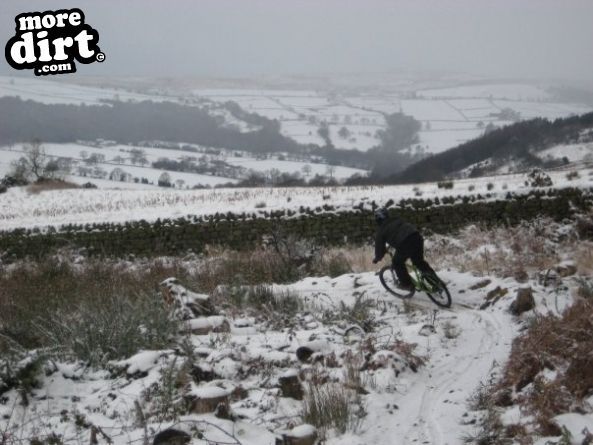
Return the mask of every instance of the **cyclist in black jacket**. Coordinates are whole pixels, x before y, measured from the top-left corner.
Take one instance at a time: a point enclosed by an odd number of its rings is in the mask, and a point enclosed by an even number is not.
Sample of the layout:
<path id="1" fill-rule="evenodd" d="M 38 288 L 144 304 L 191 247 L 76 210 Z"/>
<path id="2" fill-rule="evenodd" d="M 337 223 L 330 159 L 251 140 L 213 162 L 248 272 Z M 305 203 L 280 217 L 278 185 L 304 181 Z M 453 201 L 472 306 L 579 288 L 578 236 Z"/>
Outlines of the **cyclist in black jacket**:
<path id="1" fill-rule="evenodd" d="M 375 256 L 372 262 L 375 264 L 383 258 L 386 252 L 386 243 L 396 249 L 396 253 L 393 259 L 393 267 L 397 275 L 399 282 L 399 287 L 405 290 L 413 290 L 413 283 L 405 265 L 406 260 L 410 258 L 412 262 L 421 272 L 435 275 L 434 271 L 424 259 L 424 241 L 418 230 L 411 224 L 396 216 L 390 217 L 385 208 L 380 208 L 375 213 L 375 219 L 378 224 L 375 241 Z"/>

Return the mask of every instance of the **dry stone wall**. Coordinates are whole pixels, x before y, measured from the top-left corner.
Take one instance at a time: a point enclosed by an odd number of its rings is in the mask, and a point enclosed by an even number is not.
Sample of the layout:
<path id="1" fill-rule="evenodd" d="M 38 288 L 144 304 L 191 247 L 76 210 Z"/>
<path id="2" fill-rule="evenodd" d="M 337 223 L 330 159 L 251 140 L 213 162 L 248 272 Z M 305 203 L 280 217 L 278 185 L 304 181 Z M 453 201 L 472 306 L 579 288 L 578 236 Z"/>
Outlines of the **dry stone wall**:
<path id="1" fill-rule="evenodd" d="M 216 245 L 238 250 L 249 249 L 261 244 L 266 236 L 276 231 L 312 240 L 321 245 L 363 244 L 369 241 L 374 232 L 373 209 L 378 203 L 362 203 L 350 209 L 335 209 L 329 204 L 319 208 L 236 214 L 230 213 L 152 222 L 138 221 L 121 224 L 110 223 L 86 225 L 71 225 L 48 229 L 44 231 L 23 229 L 0 232 L 0 258 L 5 261 L 26 257 L 41 257 L 63 248 L 71 248 L 87 255 L 124 257 L 130 255 L 143 256 L 178 255 L 190 252 L 200 253 L 208 245 Z M 480 223 L 490 226 L 514 224 L 541 216 L 546 216 L 561 220 L 589 210 L 593 201 L 593 189 L 568 188 L 557 190 L 538 190 L 523 195 L 508 193 L 504 199 L 496 199 L 491 196 L 453 196 L 437 200 L 408 199 L 399 202 L 390 209 L 419 227 L 424 232 L 448 233 L 472 223 Z"/>

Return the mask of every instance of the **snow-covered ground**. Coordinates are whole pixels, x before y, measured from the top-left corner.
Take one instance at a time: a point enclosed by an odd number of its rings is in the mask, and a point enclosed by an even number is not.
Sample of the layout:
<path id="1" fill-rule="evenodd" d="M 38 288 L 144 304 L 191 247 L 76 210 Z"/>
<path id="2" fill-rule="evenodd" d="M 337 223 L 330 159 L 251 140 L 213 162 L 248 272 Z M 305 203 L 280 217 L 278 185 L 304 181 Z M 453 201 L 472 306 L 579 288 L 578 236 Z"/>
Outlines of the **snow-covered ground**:
<path id="1" fill-rule="evenodd" d="M 163 172 L 169 172 L 172 184 L 183 180 L 183 188 L 191 188 L 196 185 L 211 186 L 237 182 L 237 178 L 246 177 L 250 171 L 256 172 L 269 176 L 275 171 L 292 174 L 298 173 L 302 178 L 309 179 L 317 174 L 342 180 L 350 177 L 355 174 L 366 175 L 366 170 L 310 162 L 278 159 L 279 155 L 268 158 L 258 159 L 246 152 L 239 152 L 224 150 L 215 150 L 221 154 L 208 153 L 208 148 L 187 144 L 201 151 L 195 152 L 185 150 L 135 146 L 118 144 L 99 147 L 79 143 L 61 144 L 46 143 L 42 147 L 48 157 L 59 158 L 69 158 L 74 162 L 69 178 L 76 182 L 92 182 L 102 188 L 143 188 L 152 189 Z M 214 175 L 180 172 L 170 170 L 153 168 L 150 164 L 162 159 L 180 161 L 191 158 L 195 163 L 202 159 L 206 162 L 225 162 L 231 166 L 242 167 L 242 171 L 233 176 Z M 24 156 L 22 143 L 11 146 L 0 146 L 0 178 L 12 170 L 11 163 Z M 134 178 L 145 178 L 151 184 L 137 184 L 131 180 L 124 183 L 117 181 L 108 181 L 109 175 L 115 169 L 120 169 Z M 107 179 L 100 181 L 97 174 L 82 175 L 80 169 L 90 168 L 98 167 L 107 174 Z M 131 150 L 142 150 L 146 161 L 145 165 L 133 164 Z M 89 166 L 83 160 L 94 155 L 102 157 L 102 161 Z"/>
<path id="2" fill-rule="evenodd" d="M 463 85 L 454 88 L 417 90 L 415 98 L 408 98 L 406 94 L 388 93 L 382 96 L 370 95 L 331 97 L 322 92 L 306 91 L 292 91 L 289 95 L 286 91 L 229 89 L 209 90 L 193 90 L 194 95 L 221 102 L 231 100 L 236 102 L 247 110 L 281 122 L 281 133 L 302 143 L 324 144 L 317 132 L 321 121 L 331 124 L 330 138 L 335 147 L 365 151 L 377 145 L 379 141 L 375 136 L 375 130 L 385 128 L 384 113 L 402 112 L 412 116 L 423 124 L 419 143 L 427 153 L 437 153 L 482 135 L 484 125 L 490 122 L 500 127 L 512 123 L 496 115 L 506 108 L 518 112 L 521 119 L 544 117 L 551 119 L 592 111 L 589 106 L 553 102 L 546 90 L 535 84 L 505 84 Z M 337 131 L 343 127 L 349 130 L 353 137 L 343 138 L 338 136 Z"/>
<path id="3" fill-rule="evenodd" d="M 343 275 L 337 278 L 311 277 L 289 285 L 273 286 L 276 292 L 289 291 L 304 302 L 306 308 L 290 321 L 290 326 L 262 324 L 257 318 L 234 312 L 223 312 L 221 316 L 191 319 L 187 323 L 195 332 L 184 337 L 200 360 L 193 363 L 195 370 L 213 375 L 214 380 L 202 377 L 176 390 L 201 398 L 230 397 L 231 420 L 200 412 L 185 414 L 173 422 L 149 417 L 145 428 L 137 419 L 142 410 L 147 417 L 154 405 L 168 400 L 156 399 L 155 385 L 167 385 L 166 375 L 184 360 L 171 350 L 143 351 L 128 359 L 111 363 L 108 371 L 93 371 L 76 362 L 54 362 L 42 378 L 40 387 L 32 389 L 28 406 L 21 405 L 19 391 L 9 390 L 0 406 L 0 429 L 14 439 L 44 434 L 38 427 L 61 436 L 67 444 L 88 440 L 91 424 L 117 445 L 145 440 L 170 427 L 190 432 L 193 425 L 201 431 L 203 437 L 194 437 L 193 444 L 227 443 L 247 445 L 274 445 L 275 436 L 301 423 L 302 403 L 281 392 L 279 378 L 294 377 L 299 380 L 321 378 L 352 385 L 347 369 L 348 360 L 362 360 L 354 367 L 367 363 L 359 374 L 364 390 L 357 401 L 364 409 L 357 424 L 353 424 L 345 434 L 327 430 L 327 445 L 408 445 L 413 443 L 439 445 L 459 444 L 462 437 L 474 434 L 479 413 L 469 411 L 468 401 L 477 388 L 505 364 L 514 339 L 523 327 L 522 319 L 509 314 L 508 308 L 521 284 L 510 278 L 479 277 L 453 270 L 438 270 L 452 292 L 453 306 L 441 311 L 423 294 L 418 294 L 406 304 L 386 293 L 373 272 Z M 560 311 L 571 304 L 570 292 L 559 298 L 556 291 L 530 281 L 535 297 L 537 315 Z M 351 307 L 362 298 L 372 308 L 370 313 L 375 327 L 368 334 L 347 319 L 341 320 L 339 309 Z M 498 287 L 508 290 L 507 294 L 490 306 L 480 309 L 488 294 Z M 304 362 L 296 358 L 298 348 L 311 348 L 317 360 Z M 593 421 L 593 415 L 563 417 L 564 424 Z M 218 333 L 209 330 L 199 333 L 194 330 L 228 323 L 228 328 Z M 414 365 L 406 345 L 425 364 Z M 323 319 L 323 311 L 335 314 L 335 321 Z M 193 298 L 188 292 L 183 299 Z"/>
<path id="4" fill-rule="evenodd" d="M 436 183 L 393 186 L 278 188 L 248 188 L 205 190 L 171 190 L 167 189 L 149 190 L 88 190 L 74 189 L 28 194 L 25 188 L 12 188 L 0 196 L 0 231 L 24 227 L 28 228 L 97 222 L 98 215 L 103 222 L 120 222 L 143 219 L 149 221 L 158 219 L 231 212 L 256 212 L 284 209 L 297 210 L 301 207 L 322 207 L 328 203 L 337 209 L 351 210 L 353 206 L 374 201 L 384 203 L 391 199 L 398 201 L 405 198 L 430 198 L 474 194 L 491 194 L 493 199 L 503 199 L 508 192 L 513 191 L 526 193 L 533 189 L 525 185 L 526 174 L 511 174 L 491 177 L 473 178 L 456 180 L 452 189 L 439 188 Z M 555 188 L 576 187 L 590 188 L 593 184 L 593 169 L 580 170 L 578 177 L 568 180 L 566 171 L 549 172 Z M 259 209 L 261 203 L 265 203 L 265 209 Z"/>
<path id="5" fill-rule="evenodd" d="M 477 97 L 492 98 L 497 98 L 515 100 L 545 100 L 551 98 L 545 88 L 534 85 L 518 84 L 486 84 L 484 85 L 471 85 L 449 88 L 421 90 L 418 94 L 423 97 L 446 98 L 473 98 Z"/>
<path id="6" fill-rule="evenodd" d="M 136 93 L 122 89 L 82 86 L 70 83 L 48 80 L 39 78 L 0 76 L 0 96 L 6 96 L 19 97 L 23 100 L 29 100 L 49 104 L 69 104 L 78 105 L 82 104 L 93 105 L 104 104 L 104 101 L 117 100 L 125 101 L 164 100 L 173 100 L 169 98 L 165 98 L 157 95 Z"/>
<path id="7" fill-rule="evenodd" d="M 451 88 L 430 89 L 420 88 L 410 95 L 411 84 L 405 83 L 400 91 L 387 92 L 381 95 L 360 93 L 356 95 L 297 89 L 205 88 L 175 89 L 168 93 L 166 88 L 144 88 L 142 93 L 121 89 L 83 86 L 43 79 L 0 76 L 0 96 L 19 96 L 24 99 L 48 103 L 81 104 L 99 104 L 106 100 L 139 101 L 143 100 L 170 101 L 200 106 L 199 98 L 219 103 L 234 101 L 247 111 L 278 120 L 281 125 L 281 133 L 301 143 L 323 145 L 324 141 L 318 134 L 321 122 L 330 123 L 330 137 L 335 147 L 365 151 L 377 145 L 376 131 L 385 128 L 384 113 L 402 112 L 422 122 L 423 128 L 419 135 L 419 144 L 428 153 L 437 153 L 482 135 L 484 124 L 491 122 L 499 127 L 511 123 L 497 114 L 507 108 L 519 113 L 520 120 L 541 117 L 552 119 L 591 111 L 591 107 L 585 105 L 554 102 L 543 86 L 514 83 L 497 83 L 477 85 L 461 85 Z M 213 108 L 211 113 L 224 117 L 226 123 L 244 131 L 251 131 L 253 127 L 233 117 L 226 110 Z M 338 132 L 343 126 L 351 134 L 347 137 L 338 136 Z"/>

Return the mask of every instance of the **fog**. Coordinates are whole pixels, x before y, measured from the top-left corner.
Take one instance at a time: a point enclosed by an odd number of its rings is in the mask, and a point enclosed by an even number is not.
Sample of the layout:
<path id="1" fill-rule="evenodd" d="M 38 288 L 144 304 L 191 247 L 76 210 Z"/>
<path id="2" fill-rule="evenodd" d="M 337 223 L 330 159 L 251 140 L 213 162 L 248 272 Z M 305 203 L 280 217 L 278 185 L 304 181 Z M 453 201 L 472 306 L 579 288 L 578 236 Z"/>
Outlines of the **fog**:
<path id="1" fill-rule="evenodd" d="M 385 1 L 377 0 L 199 0 L 157 1 L 153 0 L 49 1 L 1 0 L 0 5 L 0 37 L 4 43 L 13 35 L 15 15 L 24 12 L 75 7 L 82 8 L 89 24 L 99 31 L 101 49 L 108 56 L 104 64 L 79 65 L 79 74 L 130 76 L 186 76 L 241 77 L 303 75 L 313 76 L 338 73 L 439 72 L 463 73 L 493 77 L 555 79 L 583 81 L 593 78 L 593 2 L 589 0 L 454 0 Z M 16 73 L 3 58 L 0 68 L 1 74 Z"/>

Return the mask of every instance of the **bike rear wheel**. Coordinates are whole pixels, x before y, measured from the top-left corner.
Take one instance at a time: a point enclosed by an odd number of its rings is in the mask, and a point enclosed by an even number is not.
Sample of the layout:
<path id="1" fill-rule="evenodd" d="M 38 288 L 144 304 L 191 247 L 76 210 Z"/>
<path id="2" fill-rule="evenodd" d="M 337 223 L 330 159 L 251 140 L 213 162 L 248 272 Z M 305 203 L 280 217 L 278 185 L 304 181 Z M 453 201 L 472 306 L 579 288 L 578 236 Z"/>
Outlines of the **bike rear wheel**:
<path id="1" fill-rule="evenodd" d="M 391 266 L 384 266 L 379 273 L 380 282 L 387 291 L 396 296 L 403 299 L 409 299 L 414 295 L 414 291 L 407 292 L 397 287 L 398 281 L 397 276 L 394 270 Z"/>
<path id="2" fill-rule="evenodd" d="M 450 307 L 452 302 L 450 293 L 444 282 L 436 275 L 423 275 L 423 279 L 428 286 L 427 286 L 430 290 L 424 291 L 432 301 L 438 306 L 446 308 Z"/>

